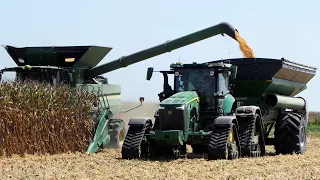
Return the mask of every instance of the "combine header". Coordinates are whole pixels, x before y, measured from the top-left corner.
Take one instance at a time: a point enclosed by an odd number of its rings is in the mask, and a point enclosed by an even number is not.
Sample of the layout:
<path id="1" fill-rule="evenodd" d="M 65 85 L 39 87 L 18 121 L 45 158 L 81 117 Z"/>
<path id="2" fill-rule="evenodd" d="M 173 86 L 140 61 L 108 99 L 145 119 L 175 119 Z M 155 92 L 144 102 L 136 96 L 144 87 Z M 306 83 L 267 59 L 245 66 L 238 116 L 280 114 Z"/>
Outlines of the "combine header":
<path id="1" fill-rule="evenodd" d="M 10 72 L 16 72 L 16 80 L 21 80 L 30 79 L 53 84 L 67 84 L 71 87 L 89 91 L 98 95 L 100 99 L 98 110 L 92 113 L 96 120 L 97 125 L 95 134 L 92 141 L 88 147 L 87 152 L 92 153 L 97 152 L 99 148 L 112 147 L 119 148 L 121 140 L 126 136 L 126 130 L 123 120 L 113 118 L 113 115 L 119 113 L 120 107 L 120 99 L 121 89 L 120 85 L 109 84 L 106 78 L 101 75 L 153 57 L 165 53 L 219 34 L 226 34 L 236 40 L 235 31 L 228 23 L 221 23 L 194 33 L 136 53 L 129 55 L 99 66 L 96 65 L 109 53 L 112 48 L 95 46 L 74 46 L 36 47 L 23 47 L 19 48 L 7 45 L 4 48 L 16 63 L 17 67 L 7 68 L 0 70 L 0 80 L 3 73 Z M 144 99 L 140 98 L 141 104 Z M 126 145 L 123 152 L 126 152 Z M 132 126 L 133 121 L 129 122 Z"/>

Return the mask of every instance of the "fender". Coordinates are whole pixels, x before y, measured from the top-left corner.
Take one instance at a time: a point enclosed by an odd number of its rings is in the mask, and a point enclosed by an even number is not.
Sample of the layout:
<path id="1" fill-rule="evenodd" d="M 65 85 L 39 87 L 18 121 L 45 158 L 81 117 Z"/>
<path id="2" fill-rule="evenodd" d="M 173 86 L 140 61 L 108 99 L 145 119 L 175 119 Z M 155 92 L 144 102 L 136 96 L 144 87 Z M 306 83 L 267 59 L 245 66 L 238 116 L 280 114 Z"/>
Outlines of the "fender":
<path id="1" fill-rule="evenodd" d="M 136 118 L 131 118 L 128 124 L 129 126 L 133 125 L 131 126 L 144 126 L 148 123 L 146 122 L 150 123 L 151 126 L 152 124 L 151 118 L 147 117 L 134 117 Z"/>
<path id="2" fill-rule="evenodd" d="M 214 121 L 214 126 L 231 126 L 233 122 L 236 126 L 238 130 L 238 127 L 239 129 L 238 122 L 235 116 L 219 116 L 221 117 L 217 117 Z"/>
<path id="3" fill-rule="evenodd" d="M 240 118 L 253 117 L 251 118 L 255 117 L 255 114 L 258 113 L 262 120 L 262 116 L 261 112 L 260 107 L 256 106 L 241 106 L 237 108 L 236 109 L 236 115 L 237 119 Z"/>

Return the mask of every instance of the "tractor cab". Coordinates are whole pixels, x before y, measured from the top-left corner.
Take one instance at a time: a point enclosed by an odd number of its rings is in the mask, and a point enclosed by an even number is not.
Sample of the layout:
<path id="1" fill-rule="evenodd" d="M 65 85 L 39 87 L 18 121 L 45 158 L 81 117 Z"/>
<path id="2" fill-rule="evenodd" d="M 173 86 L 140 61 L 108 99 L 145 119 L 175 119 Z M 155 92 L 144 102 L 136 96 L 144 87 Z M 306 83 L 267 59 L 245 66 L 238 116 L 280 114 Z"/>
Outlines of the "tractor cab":
<path id="1" fill-rule="evenodd" d="M 231 93 L 232 84 L 233 83 L 229 82 L 235 79 L 236 71 L 236 66 L 229 64 L 218 62 L 220 63 L 210 63 L 196 64 L 198 63 L 186 64 L 176 63 L 170 65 L 171 71 L 157 71 L 162 73 L 164 78 L 164 87 L 162 92 L 158 94 L 160 101 L 161 101 L 171 96 L 176 93 L 180 92 L 189 91 L 196 91 L 200 99 L 200 108 L 202 112 L 221 113 L 223 112 L 223 101 L 226 95 Z M 173 89 L 168 83 L 168 74 L 173 74 L 174 76 Z M 149 68 L 147 74 L 147 80 L 150 80 L 153 72 L 153 68 Z"/>
<path id="2" fill-rule="evenodd" d="M 230 83 L 229 81 L 233 79 L 229 77 L 234 74 L 230 64 L 220 63 L 209 63 L 201 64 L 193 63 L 191 64 L 182 64 L 184 65 L 177 64 L 173 64 L 170 66 L 174 72 L 174 89 L 176 92 L 189 91 L 196 91 L 200 98 L 200 108 L 202 111 L 221 112 L 223 100 L 225 96 L 230 93 L 231 89 Z"/>

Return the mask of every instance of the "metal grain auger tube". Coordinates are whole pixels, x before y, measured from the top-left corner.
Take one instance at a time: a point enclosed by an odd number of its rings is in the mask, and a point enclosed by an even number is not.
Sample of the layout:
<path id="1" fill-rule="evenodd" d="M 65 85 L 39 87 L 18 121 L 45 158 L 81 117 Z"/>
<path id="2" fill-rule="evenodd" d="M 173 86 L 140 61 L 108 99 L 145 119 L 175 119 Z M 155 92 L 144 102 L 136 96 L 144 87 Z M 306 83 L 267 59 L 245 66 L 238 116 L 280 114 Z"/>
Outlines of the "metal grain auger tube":
<path id="1" fill-rule="evenodd" d="M 90 76 L 93 77 L 121 68 L 126 67 L 132 64 L 157 56 L 188 45 L 220 34 L 226 34 L 232 38 L 236 40 L 235 31 L 238 31 L 229 24 L 225 22 L 210 27 L 184 36 L 164 43 L 153 47 L 148 49 L 143 50 L 127 56 L 124 56 L 118 59 L 108 63 L 98 66 L 91 68 L 89 71 Z"/>
<path id="2" fill-rule="evenodd" d="M 216 35 L 225 34 L 236 40 L 236 31 L 232 26 L 224 22 L 213 26 L 159 45 L 148 49 L 143 50 L 99 66 L 96 65 L 113 49 L 109 47 L 93 46 L 57 46 L 35 47 L 23 47 L 19 48 L 7 45 L 3 46 L 4 48 L 18 66 L 15 67 L 5 68 L 0 71 L 0 78 L 3 73 L 12 71 L 17 74 L 16 79 L 23 80 L 26 78 L 35 80 L 48 82 L 52 84 L 68 84 L 70 87 L 95 93 L 100 99 L 96 110 L 90 113 L 95 117 L 96 126 L 96 130 L 91 142 L 88 146 L 87 151 L 89 153 L 97 152 L 100 148 L 112 147 L 119 148 L 121 143 L 126 135 L 125 124 L 123 120 L 114 118 L 114 115 L 120 113 L 120 104 L 121 86 L 116 84 L 109 84 L 107 79 L 101 75 L 130 65 L 171 51 Z M 143 98 L 140 98 L 140 102 L 143 103 Z"/>
<path id="3" fill-rule="evenodd" d="M 268 94 L 267 96 L 266 94 L 265 100 L 266 104 L 272 108 L 278 107 L 280 108 L 296 110 L 301 110 L 306 108 L 306 102 L 303 98 L 299 97 L 291 97 L 274 94 Z"/>

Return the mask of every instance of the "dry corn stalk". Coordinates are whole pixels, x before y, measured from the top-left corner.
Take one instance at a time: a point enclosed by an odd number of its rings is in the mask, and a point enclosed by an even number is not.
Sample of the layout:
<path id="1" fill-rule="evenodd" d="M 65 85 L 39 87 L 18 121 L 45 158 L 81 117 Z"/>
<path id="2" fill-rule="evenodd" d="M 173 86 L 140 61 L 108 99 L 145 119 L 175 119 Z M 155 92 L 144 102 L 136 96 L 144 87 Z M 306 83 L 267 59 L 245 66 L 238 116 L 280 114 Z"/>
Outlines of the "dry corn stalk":
<path id="1" fill-rule="evenodd" d="M 53 154 L 66 152 L 85 151 L 94 132 L 95 125 L 93 119 L 88 113 L 93 103 L 96 99 L 95 95 L 84 92 L 79 92 L 74 89 L 71 89 L 65 86 L 55 87 L 45 84 L 33 82 L 12 82 L 0 84 L 0 144 L 0 148 L 2 155 L 10 156 L 14 154 L 24 155 L 25 154 Z"/>

